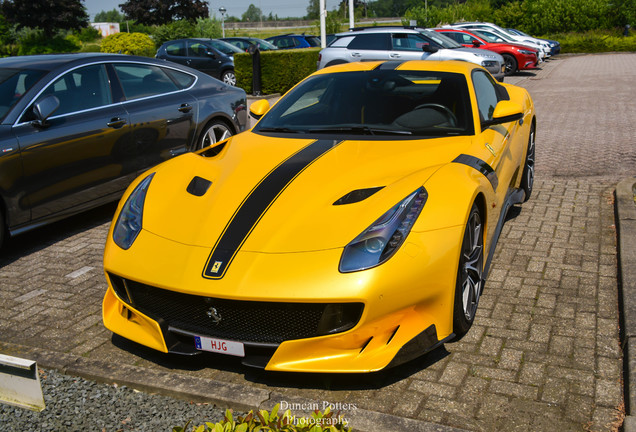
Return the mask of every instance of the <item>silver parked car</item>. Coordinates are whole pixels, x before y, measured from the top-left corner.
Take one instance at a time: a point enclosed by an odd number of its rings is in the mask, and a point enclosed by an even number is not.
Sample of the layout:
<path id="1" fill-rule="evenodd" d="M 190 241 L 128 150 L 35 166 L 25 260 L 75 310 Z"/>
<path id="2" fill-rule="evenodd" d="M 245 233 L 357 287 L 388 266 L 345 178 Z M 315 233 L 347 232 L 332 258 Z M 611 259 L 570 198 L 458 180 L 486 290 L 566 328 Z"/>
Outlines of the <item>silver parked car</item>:
<path id="1" fill-rule="evenodd" d="M 320 51 L 317 69 L 333 65 L 358 61 L 415 60 L 457 60 L 466 61 L 477 64 L 485 68 L 499 81 L 503 81 L 504 75 L 504 60 L 501 55 L 487 50 L 472 48 L 466 48 L 449 38 L 436 32 L 425 29 L 412 27 L 372 27 L 368 28 L 356 28 L 347 32 L 336 34 L 334 39 L 329 46 Z"/>

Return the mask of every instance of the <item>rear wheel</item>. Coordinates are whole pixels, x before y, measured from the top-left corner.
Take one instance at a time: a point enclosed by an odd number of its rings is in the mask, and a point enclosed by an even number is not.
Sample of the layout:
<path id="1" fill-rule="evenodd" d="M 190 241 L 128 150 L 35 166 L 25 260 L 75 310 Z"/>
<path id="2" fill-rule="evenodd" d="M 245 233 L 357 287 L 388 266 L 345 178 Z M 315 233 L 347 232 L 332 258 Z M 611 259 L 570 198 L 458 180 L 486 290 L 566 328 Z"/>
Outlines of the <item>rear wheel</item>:
<path id="1" fill-rule="evenodd" d="M 473 203 L 465 229 L 461 248 L 455 292 L 453 322 L 453 329 L 457 341 L 466 334 L 472 325 L 483 286 L 483 236 L 483 225 L 477 203 Z"/>
<path id="2" fill-rule="evenodd" d="M 503 58 L 504 58 L 505 74 L 506 76 L 511 75 L 517 72 L 517 66 L 518 68 L 517 62 L 514 56 L 509 54 L 502 54 Z"/>
<path id="3" fill-rule="evenodd" d="M 521 181 L 521 188 L 525 193 L 524 203 L 530 198 L 533 188 L 535 172 L 535 127 L 536 126 L 532 125 L 530 132 L 528 143 L 527 153 Z"/>
<path id="4" fill-rule="evenodd" d="M 213 120 L 208 123 L 204 128 L 202 133 L 200 136 L 196 150 L 201 149 L 207 147 L 223 140 L 233 135 L 232 129 L 224 122 L 220 120 Z"/>

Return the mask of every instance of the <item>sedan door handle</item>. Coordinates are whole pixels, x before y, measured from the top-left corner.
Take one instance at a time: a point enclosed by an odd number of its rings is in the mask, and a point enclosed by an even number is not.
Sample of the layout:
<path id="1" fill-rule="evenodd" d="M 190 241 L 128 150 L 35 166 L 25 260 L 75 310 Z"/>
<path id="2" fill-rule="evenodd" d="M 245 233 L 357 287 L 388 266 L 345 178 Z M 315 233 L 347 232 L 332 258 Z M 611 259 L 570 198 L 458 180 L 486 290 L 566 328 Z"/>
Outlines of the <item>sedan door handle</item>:
<path id="1" fill-rule="evenodd" d="M 183 104 L 182 103 L 178 109 L 178 111 L 183 112 L 181 113 L 186 113 L 192 110 L 192 106 L 186 103 Z"/>
<path id="2" fill-rule="evenodd" d="M 114 117 L 116 118 L 112 118 L 107 124 L 108 127 L 115 128 L 115 129 L 120 128 L 126 124 L 126 120 L 118 117 Z"/>
<path id="3" fill-rule="evenodd" d="M 389 56 L 392 58 L 400 58 L 401 56 L 400 54 L 396 53 L 391 53 Z"/>

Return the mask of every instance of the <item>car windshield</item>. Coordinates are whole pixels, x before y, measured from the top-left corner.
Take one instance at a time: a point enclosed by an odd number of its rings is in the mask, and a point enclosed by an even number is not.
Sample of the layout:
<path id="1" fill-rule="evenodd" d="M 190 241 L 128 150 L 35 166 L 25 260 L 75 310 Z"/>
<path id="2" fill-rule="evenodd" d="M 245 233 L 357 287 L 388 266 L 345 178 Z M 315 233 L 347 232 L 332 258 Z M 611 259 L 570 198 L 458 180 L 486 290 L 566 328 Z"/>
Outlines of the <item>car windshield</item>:
<path id="1" fill-rule="evenodd" d="M 209 42 L 212 47 L 225 54 L 225 55 L 232 56 L 236 53 L 242 53 L 243 51 L 239 48 L 227 42 L 220 40 L 210 40 Z"/>
<path id="2" fill-rule="evenodd" d="M 0 69 L 0 119 L 3 119 L 8 112 L 22 97 L 45 73 L 45 71 L 39 70 L 18 69 L 8 68 Z"/>
<path id="3" fill-rule="evenodd" d="M 452 39 L 444 35 L 434 31 L 420 30 L 420 33 L 433 40 L 444 48 L 447 49 L 451 49 L 462 48 L 462 45 L 461 45 Z"/>
<path id="4" fill-rule="evenodd" d="M 315 75 L 304 81 L 276 104 L 262 119 L 253 130 L 257 133 L 362 135 L 369 136 L 390 136 L 411 139 L 424 136 L 464 135 L 473 133 L 473 123 L 467 84 L 463 74 L 443 72 L 396 70 L 379 70 L 359 71 Z"/>
<path id="5" fill-rule="evenodd" d="M 275 50 L 279 48 L 267 41 L 258 39 L 250 39 L 250 42 L 258 45 L 260 50 Z"/>

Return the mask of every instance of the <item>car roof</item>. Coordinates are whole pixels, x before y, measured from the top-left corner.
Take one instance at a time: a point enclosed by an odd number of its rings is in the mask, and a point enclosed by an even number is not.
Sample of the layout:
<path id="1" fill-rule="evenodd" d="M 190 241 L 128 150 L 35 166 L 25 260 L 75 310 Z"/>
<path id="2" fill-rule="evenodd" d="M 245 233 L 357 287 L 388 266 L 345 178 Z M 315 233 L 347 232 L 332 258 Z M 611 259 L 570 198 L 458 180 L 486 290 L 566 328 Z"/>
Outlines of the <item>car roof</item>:
<path id="1" fill-rule="evenodd" d="M 0 67 L 5 68 L 25 68 L 50 71 L 67 64 L 92 60 L 99 61 L 111 61 L 115 60 L 138 61 L 147 61 L 154 62 L 152 58 L 127 55 L 123 54 L 95 53 L 72 53 L 70 54 L 49 54 L 35 55 L 19 56 L 0 58 Z"/>
<path id="2" fill-rule="evenodd" d="M 345 72 L 364 71 L 379 70 L 422 71 L 445 72 L 458 73 L 468 75 L 475 69 L 483 69 L 476 64 L 464 61 L 456 60 L 445 60 L 441 61 L 425 60 L 411 60 L 409 61 L 373 61 L 346 63 L 332 66 L 318 70 L 315 74 L 343 73 Z M 393 66 L 380 69 L 382 64 Z"/>

